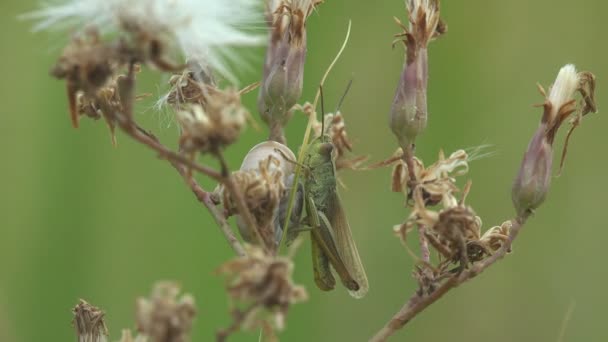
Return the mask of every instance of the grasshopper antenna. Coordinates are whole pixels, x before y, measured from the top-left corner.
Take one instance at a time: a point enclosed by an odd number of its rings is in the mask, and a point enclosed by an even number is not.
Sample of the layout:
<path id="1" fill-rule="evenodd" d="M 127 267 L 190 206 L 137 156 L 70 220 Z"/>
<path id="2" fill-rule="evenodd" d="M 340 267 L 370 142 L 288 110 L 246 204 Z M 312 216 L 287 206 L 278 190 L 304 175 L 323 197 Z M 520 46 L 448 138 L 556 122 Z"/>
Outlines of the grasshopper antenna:
<path id="1" fill-rule="evenodd" d="M 320 100 L 321 104 L 321 112 L 322 116 L 321 121 L 321 135 L 324 135 L 325 133 L 325 126 L 324 128 L 325 121 L 324 116 L 325 118 L 324 101 L 323 91 L 323 87 L 321 84 L 319 87 Z"/>
<path id="2" fill-rule="evenodd" d="M 337 105 L 335 112 L 337 114 L 339 111 L 352 85 L 353 81 L 353 79 L 351 79 L 348 83 L 346 88 L 344 92 Z"/>

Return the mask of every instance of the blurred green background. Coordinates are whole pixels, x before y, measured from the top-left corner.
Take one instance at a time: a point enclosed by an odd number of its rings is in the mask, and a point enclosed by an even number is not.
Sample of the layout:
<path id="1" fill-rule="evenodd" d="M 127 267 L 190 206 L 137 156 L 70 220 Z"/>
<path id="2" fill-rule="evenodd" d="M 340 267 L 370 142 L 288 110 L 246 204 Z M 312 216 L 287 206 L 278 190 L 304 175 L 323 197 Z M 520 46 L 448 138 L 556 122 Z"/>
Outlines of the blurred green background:
<path id="1" fill-rule="evenodd" d="M 119 134 L 119 148 L 112 148 L 105 124 L 84 119 L 79 130 L 71 129 L 63 84 L 49 77 L 48 71 L 60 52 L 68 34 L 30 33 L 31 23 L 17 20 L 17 15 L 36 8 L 35 0 L 3 0 L 0 4 L 1 88 L 0 183 L 0 341 L 74 341 L 70 309 L 81 297 L 105 309 L 113 340 L 118 339 L 121 328 L 133 327 L 134 298 L 147 294 L 156 280 L 174 279 L 197 298 L 199 313 L 193 338 L 198 341 L 211 341 L 215 330 L 229 325 L 223 282 L 213 270 L 233 255 L 207 213 L 197 202 L 170 166 L 159 160 L 150 151 Z M 472 162 L 470 175 L 475 182 L 468 201 L 483 219 L 485 229 L 513 216 L 509 189 L 527 143 L 540 120 L 540 110 L 530 106 L 541 101 L 534 83 L 551 84 L 561 66 L 569 62 L 597 74 L 599 106 L 602 110 L 603 80 L 608 71 L 605 18 L 608 2 L 600 0 L 527 0 L 495 1 L 444 1 L 443 14 L 450 32 L 430 47 L 429 128 L 418 142 L 418 155 L 430 164 L 439 152 L 491 143 L 496 156 Z M 471 282 L 448 294 L 399 332 L 394 340 L 423 341 L 557 341 L 563 318 L 571 303 L 576 303 L 565 341 L 606 341 L 607 273 L 605 265 L 607 167 L 605 133 L 608 122 L 602 114 L 589 116 L 574 137 L 564 174 L 555 179 L 547 202 L 525 228 L 511 256 Z M 372 287 L 366 298 L 354 301 L 341 289 L 322 294 L 313 285 L 307 244 L 299 251 L 295 280 L 306 285 L 312 298 L 306 303 L 292 307 L 283 341 L 364 341 L 385 323 L 416 288 L 410 273 L 413 262 L 392 232 L 392 226 L 407 217 L 400 195 L 388 192 L 390 169 L 367 172 L 344 172 L 342 196 Z M 356 151 L 378 160 L 392 154 L 396 146 L 386 118 L 403 61 L 402 48 L 391 49 L 392 34 L 398 31 L 391 16 L 405 17 L 403 1 L 376 1 L 328 0 L 309 21 L 309 51 L 303 100 L 311 100 L 321 76 L 342 42 L 349 18 L 354 23 L 350 43 L 325 86 L 327 108 L 333 108 L 350 78 L 355 83 L 343 107 Z M 168 114 L 153 112 L 149 101 L 140 106 L 139 120 L 174 147 L 178 130 Z M 228 150 L 229 162 L 236 167 L 249 148 L 265 137 L 265 131 L 248 130 L 239 143 Z M 259 79 L 264 52 L 260 47 L 249 54 L 250 70 L 238 74 L 244 85 Z M 154 72 L 145 72 L 138 91 L 159 94 L 165 81 Z M 290 147 L 297 149 L 306 121 L 300 114 L 289 124 Z M 256 341 L 257 334 L 238 333 L 233 341 Z M 248 95 L 245 102 L 254 111 L 256 94 Z"/>

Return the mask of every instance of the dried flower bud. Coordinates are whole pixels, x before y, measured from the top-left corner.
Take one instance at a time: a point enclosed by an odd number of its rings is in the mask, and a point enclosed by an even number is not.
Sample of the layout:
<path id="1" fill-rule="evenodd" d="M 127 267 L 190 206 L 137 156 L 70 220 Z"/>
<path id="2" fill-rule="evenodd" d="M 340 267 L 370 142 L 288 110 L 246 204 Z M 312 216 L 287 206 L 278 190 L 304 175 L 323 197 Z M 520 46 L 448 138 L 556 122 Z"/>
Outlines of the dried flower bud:
<path id="1" fill-rule="evenodd" d="M 232 90 L 227 90 L 223 91 L 209 86 L 206 90 L 207 94 L 204 106 L 198 104 L 194 104 L 189 106 L 183 110 L 177 112 L 176 118 L 179 123 L 182 130 L 180 141 L 180 146 L 183 151 L 189 153 L 193 153 L 198 152 L 202 153 L 215 152 L 222 148 L 235 142 L 238 138 L 243 130 L 249 114 L 246 109 L 242 106 L 238 91 Z"/>
<path id="2" fill-rule="evenodd" d="M 584 115 L 597 109 L 594 101 L 595 77 L 587 72 L 578 73 L 573 65 L 565 65 L 560 71 L 549 95 L 539 86 L 540 91 L 546 97 L 543 105 L 544 111 L 540 125 L 531 140 L 523 159 L 512 189 L 512 198 L 515 209 L 520 217 L 528 215 L 543 203 L 551 183 L 553 159 L 553 143 L 558 130 L 568 117 L 576 111 L 576 101 L 572 99 L 576 91 L 580 91 L 583 97 L 581 109 L 571 122 L 572 126 L 567 136 L 562 155 L 562 166 L 565 157 L 570 136 L 572 132 L 580 123 Z"/>
<path id="3" fill-rule="evenodd" d="M 466 267 L 469 263 L 481 260 L 482 256 L 490 254 L 484 246 L 479 243 L 482 223 L 481 218 L 475 214 L 472 208 L 465 205 L 464 201 L 470 189 L 470 181 L 465 188 L 461 199 L 457 200 L 451 195 L 442 201 L 443 209 L 436 211 L 427 208 L 421 187 L 416 187 L 413 194 L 414 206 L 407 221 L 403 224 L 395 228 L 395 232 L 404 242 L 407 233 L 417 225 L 424 229 L 425 239 L 449 262 L 459 262 L 461 267 Z"/>
<path id="4" fill-rule="evenodd" d="M 234 326 L 218 334 L 222 341 L 230 333 L 240 328 L 246 330 L 254 330 L 263 325 L 268 318 L 272 319 L 275 327 L 280 330 L 284 327 L 285 318 L 291 305 L 306 300 L 308 296 L 304 287 L 294 284 L 292 280 L 293 264 L 291 260 L 283 257 L 268 256 L 262 249 L 251 246 L 247 256 L 237 258 L 227 262 L 218 269 L 218 273 L 227 276 L 226 288 L 231 299 L 236 305 L 231 309 L 235 319 Z M 244 308 L 239 306 L 248 305 Z"/>
<path id="5" fill-rule="evenodd" d="M 75 36 L 72 40 L 66 47 L 56 64 L 51 71 L 51 74 L 58 79 L 65 79 L 66 83 L 69 109 L 72 123 L 76 129 L 79 125 L 79 112 L 77 102 L 78 94 L 83 94 L 89 98 L 94 98 L 98 90 L 106 84 L 115 70 L 111 64 L 113 52 L 110 46 L 101 41 L 99 34 L 96 30 L 91 29 L 81 36 Z"/>
<path id="6" fill-rule="evenodd" d="M 321 1 L 317 0 L 269 0 L 267 4 L 267 17 L 271 32 L 264 68 L 263 78 L 258 99 L 258 109 L 263 120 L 268 124 L 271 131 L 270 136 L 271 140 L 284 141 L 283 128 L 292 116 L 291 108 L 295 105 L 302 93 L 304 70 L 306 55 L 306 20 L 313 10 Z"/>
<path id="7" fill-rule="evenodd" d="M 403 33 L 396 35 L 396 41 L 402 41 L 406 48 L 406 60 L 391 108 L 389 119 L 389 126 L 397 138 L 401 147 L 406 151 L 414 142 L 416 137 L 426 128 L 428 115 L 427 110 L 428 55 L 427 47 L 430 40 L 444 33 L 447 29 L 440 19 L 439 0 L 410 0 L 406 2 L 409 14 L 409 28 L 396 19 L 397 23 L 403 29 Z"/>
<path id="8" fill-rule="evenodd" d="M 148 338 L 149 342 L 185 342 L 189 340 L 189 335 L 192 327 L 192 323 L 196 314 L 196 310 L 193 297 L 187 294 L 179 296 L 180 291 L 179 286 L 171 282 L 159 282 L 155 286 L 149 299 L 145 298 L 138 298 L 136 305 L 136 312 L 137 328 L 140 333 Z"/>
<path id="9" fill-rule="evenodd" d="M 105 313 L 98 308 L 81 299 L 77 305 L 73 309 L 74 318 L 72 322 L 76 330 L 79 342 L 107 342 L 108 332 L 104 319 Z"/>
<path id="10" fill-rule="evenodd" d="M 468 163 L 470 159 L 469 155 L 463 150 L 459 150 L 451 154 L 446 160 L 442 150 L 439 154 L 438 160 L 430 166 L 425 168 L 423 162 L 415 157 L 413 159 L 415 180 L 422 193 L 422 197 L 426 206 L 436 205 L 442 202 L 447 203 L 456 202 L 453 195 L 458 189 L 455 184 L 455 180 L 452 176 L 460 176 L 468 173 Z M 389 162 L 396 162 L 393 170 L 392 181 L 392 190 L 395 192 L 403 192 L 409 200 L 413 197 L 408 184 L 412 181 L 408 167 L 401 157 L 403 153 L 400 147 Z"/>
<path id="11" fill-rule="evenodd" d="M 480 242 L 487 246 L 492 252 L 494 252 L 501 248 L 504 244 L 509 238 L 511 229 L 513 225 L 511 221 L 506 221 L 499 226 L 496 226 L 489 229 L 484 233 L 480 240 Z"/>

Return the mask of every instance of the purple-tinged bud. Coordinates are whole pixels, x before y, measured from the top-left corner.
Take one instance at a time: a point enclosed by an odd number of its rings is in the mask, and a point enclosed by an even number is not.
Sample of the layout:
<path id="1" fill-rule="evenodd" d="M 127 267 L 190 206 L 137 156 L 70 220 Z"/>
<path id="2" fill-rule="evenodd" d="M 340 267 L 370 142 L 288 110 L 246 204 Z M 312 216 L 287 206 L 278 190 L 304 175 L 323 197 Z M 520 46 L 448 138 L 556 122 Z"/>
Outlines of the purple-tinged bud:
<path id="1" fill-rule="evenodd" d="M 284 141 L 283 128 L 292 116 L 291 108 L 296 104 L 302 94 L 304 67 L 306 56 L 306 19 L 320 1 L 316 0 L 303 0 L 285 1 L 269 0 L 267 7 L 267 16 L 268 22 L 271 27 L 271 33 L 264 68 L 263 78 L 258 99 L 258 109 L 263 120 L 270 126 L 270 140 Z"/>
<path id="2" fill-rule="evenodd" d="M 426 128 L 428 115 L 427 110 L 427 89 L 428 67 L 428 57 L 426 49 L 421 49 L 410 64 L 406 64 L 400 79 L 399 84 L 392 105 L 389 120 L 389 126 L 399 141 L 400 146 L 405 150 L 409 145 L 413 144 L 416 137 L 419 134 Z"/>
<path id="3" fill-rule="evenodd" d="M 396 19 L 398 25 L 403 29 L 403 33 L 396 35 L 396 41 L 402 41 L 406 48 L 406 59 L 403 70 L 391 108 L 389 119 L 389 126 L 397 138 L 401 147 L 405 152 L 414 142 L 416 137 L 426 129 L 428 116 L 427 105 L 428 59 L 427 46 L 432 39 L 446 32 L 446 25 L 440 20 L 439 0 L 410 0 L 406 2 L 409 14 L 409 28 Z"/>
<path id="4" fill-rule="evenodd" d="M 513 185 L 512 192 L 512 200 L 518 215 L 523 216 L 540 206 L 543 202 L 549 189 L 552 175 L 553 153 L 553 149 L 546 137 L 547 127 L 545 124 L 541 124 L 529 144 L 517 176 Z"/>
<path id="5" fill-rule="evenodd" d="M 553 154 L 553 143 L 558 130 L 561 126 L 573 113 L 577 112 L 576 103 L 573 97 L 578 90 L 583 96 L 582 106 L 575 117 L 571 122 L 572 126 L 568 134 L 562 156 L 562 165 L 569 139 L 574 128 L 579 125 L 583 115 L 597 110 L 594 100 L 595 78 L 591 73 L 586 72 L 578 73 L 573 65 L 569 64 L 561 68 L 548 96 L 539 85 L 540 92 L 546 97 L 543 105 L 544 111 L 541 123 L 528 146 L 512 189 L 512 200 L 517 213 L 521 217 L 527 216 L 542 204 L 550 187 L 552 174 Z"/>

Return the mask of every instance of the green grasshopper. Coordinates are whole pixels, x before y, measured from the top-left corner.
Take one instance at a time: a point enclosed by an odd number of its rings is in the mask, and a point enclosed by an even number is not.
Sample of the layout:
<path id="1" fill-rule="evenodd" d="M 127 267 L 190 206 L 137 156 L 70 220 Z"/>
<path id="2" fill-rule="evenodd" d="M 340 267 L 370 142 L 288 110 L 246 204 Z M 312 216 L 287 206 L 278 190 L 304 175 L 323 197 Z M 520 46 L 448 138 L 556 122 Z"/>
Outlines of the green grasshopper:
<path id="1" fill-rule="evenodd" d="M 361 298 L 366 294 L 369 288 L 367 277 L 364 269 L 345 214 L 337 189 L 336 172 L 333 151 L 334 147 L 329 136 L 325 134 L 324 127 L 322 135 L 312 141 L 305 147 L 303 163 L 304 172 L 303 189 L 303 205 L 306 209 L 307 217 L 299 221 L 299 226 L 289 228 L 287 240 L 292 240 L 295 234 L 306 230 L 310 230 L 312 245 L 312 258 L 315 283 L 321 290 L 328 291 L 333 289 L 335 285 L 335 279 L 330 269 L 330 264 L 336 272 L 351 295 L 356 298 Z M 324 100 L 321 94 L 321 103 Z"/>

